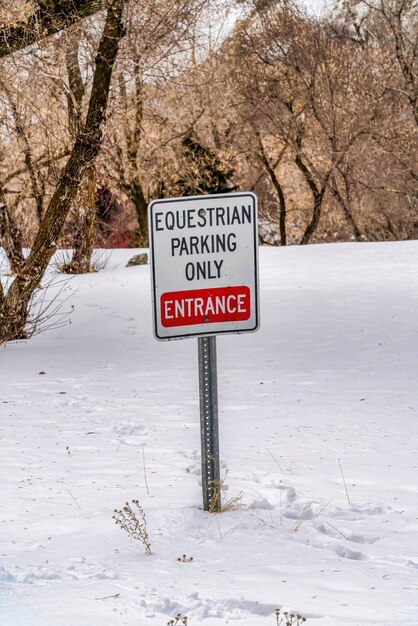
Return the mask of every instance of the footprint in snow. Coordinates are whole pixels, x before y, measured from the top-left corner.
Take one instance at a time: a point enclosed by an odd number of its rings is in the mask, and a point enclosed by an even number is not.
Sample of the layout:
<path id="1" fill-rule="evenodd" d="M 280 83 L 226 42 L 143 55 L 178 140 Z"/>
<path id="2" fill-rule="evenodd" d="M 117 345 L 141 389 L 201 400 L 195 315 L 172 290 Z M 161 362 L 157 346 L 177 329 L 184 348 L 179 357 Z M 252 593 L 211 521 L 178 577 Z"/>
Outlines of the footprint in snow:
<path id="1" fill-rule="evenodd" d="M 14 567 L 12 571 L 6 569 L 0 566 L 0 582 L 8 582 L 26 584 L 31 584 L 44 581 L 55 580 L 60 580 L 61 578 L 59 574 L 43 566 L 25 568 L 18 566 Z"/>
<path id="2" fill-rule="evenodd" d="M 362 544 L 372 544 L 376 542 L 382 538 L 374 535 L 369 535 L 355 534 L 343 527 L 338 528 L 331 525 L 327 523 L 316 523 L 316 528 L 319 532 L 328 536 L 340 539 L 343 537 L 348 541 L 355 543 Z"/>
<path id="3" fill-rule="evenodd" d="M 365 504 L 366 505 L 352 506 L 349 508 L 342 508 L 338 507 L 327 515 L 331 518 L 344 519 L 350 521 L 360 520 L 365 519 L 370 516 L 386 515 L 394 510 L 389 506 L 384 506 Z"/>
<path id="4" fill-rule="evenodd" d="M 271 510 L 275 508 L 275 505 L 270 502 L 267 498 L 257 498 L 253 500 L 246 506 L 247 509 L 264 510 Z"/>
<path id="5" fill-rule="evenodd" d="M 0 582 L 12 582 L 10 583 L 16 582 L 16 577 L 8 570 L 4 567 L 0 565 Z"/>
<path id="6" fill-rule="evenodd" d="M 65 573 L 66 578 L 73 580 L 113 580 L 118 579 L 118 575 L 113 571 L 99 567 L 94 563 L 89 561 L 84 557 L 81 557 L 72 559 L 73 563 L 68 567 Z"/>
<path id="7" fill-rule="evenodd" d="M 300 520 L 311 520 L 317 515 L 313 508 L 311 504 L 307 503 L 304 504 L 299 502 L 300 503 L 295 503 L 291 506 L 284 507 L 283 516 L 289 519 Z"/>
<path id="8" fill-rule="evenodd" d="M 367 559 L 367 556 L 363 553 L 359 551 L 355 551 L 348 548 L 342 545 L 339 545 L 334 548 L 335 552 L 338 556 L 352 560 L 363 560 Z"/>
<path id="9" fill-rule="evenodd" d="M 136 424 L 132 422 L 127 422 L 114 427 L 112 430 L 113 433 L 119 436 L 128 436 L 137 435 L 142 436 L 148 434 L 146 427 L 142 424 Z"/>
<path id="10" fill-rule="evenodd" d="M 264 603 L 247 599 L 243 597 L 237 598 L 230 598 L 218 600 L 200 596 L 196 591 L 179 601 L 171 598 L 159 595 L 158 599 L 150 601 L 143 597 L 140 601 L 140 606 L 146 609 L 148 615 L 160 613 L 167 615 L 175 615 L 180 612 L 187 615 L 195 620 L 204 620 L 210 618 L 216 618 L 225 621 L 225 619 L 232 620 L 245 620 L 245 623 L 249 623 L 250 616 L 265 617 L 274 617 L 275 611 L 278 605 Z M 307 614 L 306 617 L 315 618 L 322 617 L 322 615 L 312 614 Z"/>

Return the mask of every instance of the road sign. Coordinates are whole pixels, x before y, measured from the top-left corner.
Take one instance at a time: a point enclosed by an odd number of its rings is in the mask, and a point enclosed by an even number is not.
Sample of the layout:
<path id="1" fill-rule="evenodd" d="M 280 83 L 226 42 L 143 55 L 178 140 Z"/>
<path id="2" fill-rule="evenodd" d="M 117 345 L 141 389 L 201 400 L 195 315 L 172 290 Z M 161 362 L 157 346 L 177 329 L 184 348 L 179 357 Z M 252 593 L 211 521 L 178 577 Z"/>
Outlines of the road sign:
<path id="1" fill-rule="evenodd" d="M 257 202 L 254 194 L 245 192 L 155 200 L 149 205 L 154 335 L 159 340 L 167 340 L 256 331 L 259 327 Z"/>
<path id="2" fill-rule="evenodd" d="M 251 332 L 259 328 L 258 290 L 258 254 L 257 201 L 253 193 L 231 193 L 227 194 L 155 200 L 149 204 L 149 221 L 151 252 L 154 334 L 158 340 L 167 340 L 198 337 L 202 480 L 203 510 L 215 512 L 221 509 L 220 491 L 221 487 L 219 451 L 216 350 L 216 334 Z"/>

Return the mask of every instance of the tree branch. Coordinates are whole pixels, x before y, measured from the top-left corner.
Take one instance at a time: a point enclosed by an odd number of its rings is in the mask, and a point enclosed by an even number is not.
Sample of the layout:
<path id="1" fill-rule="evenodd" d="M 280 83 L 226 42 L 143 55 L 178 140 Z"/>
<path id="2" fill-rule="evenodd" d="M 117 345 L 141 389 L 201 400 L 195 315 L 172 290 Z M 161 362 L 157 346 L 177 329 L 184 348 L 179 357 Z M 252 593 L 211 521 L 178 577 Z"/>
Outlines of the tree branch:
<path id="1" fill-rule="evenodd" d="M 45 1 L 37 3 L 37 8 L 26 23 L 22 23 L 18 25 L 11 25 L 0 24 L 0 58 L 7 56 L 17 51 L 25 48 L 45 38 L 55 34 L 69 27 L 80 20 L 96 13 L 105 7 L 105 0 L 63 0 L 59 2 Z"/>
<path id="2" fill-rule="evenodd" d="M 35 201 L 37 215 L 39 223 L 41 223 L 43 214 L 44 192 L 44 185 L 41 180 L 39 170 L 36 163 L 33 158 L 32 149 L 29 142 L 18 107 L 6 85 L 0 77 L 0 87 L 5 93 L 10 106 L 15 125 L 17 135 L 21 143 L 24 159 L 29 176 L 32 190 L 32 195 Z"/>

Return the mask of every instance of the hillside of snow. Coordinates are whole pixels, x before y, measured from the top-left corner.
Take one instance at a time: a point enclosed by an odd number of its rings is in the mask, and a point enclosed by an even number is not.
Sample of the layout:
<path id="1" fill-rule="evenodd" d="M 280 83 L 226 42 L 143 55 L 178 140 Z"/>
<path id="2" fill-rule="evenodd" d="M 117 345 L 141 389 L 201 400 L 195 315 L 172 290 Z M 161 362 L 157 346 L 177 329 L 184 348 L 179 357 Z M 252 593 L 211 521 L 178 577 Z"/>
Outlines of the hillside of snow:
<path id="1" fill-rule="evenodd" d="M 27 340 L 0 347 L 0 530 L 0 626 L 163 626 L 178 613 L 188 617 L 188 626 L 276 626 L 275 607 L 303 614 L 308 626 L 418 626 L 418 347 L 418 242 L 343 244 L 260 249 L 261 328 L 257 333 L 218 337 L 220 449 L 225 502 L 233 501 L 236 506 L 216 516 L 201 510 L 197 340 L 157 342 L 152 334 L 149 266 L 124 267 L 133 250 L 114 250 L 102 272 L 71 278 L 60 295 L 65 310 L 75 307 L 63 325 Z M 114 510 L 137 498 L 145 511 L 152 555 L 146 555 L 142 543 L 129 537 L 112 519 Z"/>

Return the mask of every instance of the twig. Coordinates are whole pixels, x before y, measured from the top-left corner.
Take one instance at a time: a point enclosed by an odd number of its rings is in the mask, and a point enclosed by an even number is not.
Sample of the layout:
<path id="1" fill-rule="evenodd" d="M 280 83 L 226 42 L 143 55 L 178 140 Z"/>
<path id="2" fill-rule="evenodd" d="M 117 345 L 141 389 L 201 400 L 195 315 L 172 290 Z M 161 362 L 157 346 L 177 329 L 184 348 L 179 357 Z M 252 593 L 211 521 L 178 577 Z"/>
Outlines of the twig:
<path id="1" fill-rule="evenodd" d="M 340 459 L 338 459 L 338 463 L 340 468 L 340 470 L 344 485 L 347 498 L 349 504 L 351 507 L 351 502 L 349 496 L 347 487 L 344 475 L 341 464 Z"/>
<path id="2" fill-rule="evenodd" d="M 293 531 L 298 531 L 300 528 L 304 520 L 303 516 L 310 506 L 307 502 L 302 510 L 302 511 L 300 516 L 294 525 L 291 529 Z M 312 522 L 319 517 L 319 516 L 329 505 L 332 502 L 333 498 L 332 498 L 309 520 Z"/>
<path id="3" fill-rule="evenodd" d="M 308 501 L 303 507 L 299 517 L 296 521 L 294 525 L 292 526 L 291 530 L 295 532 L 298 531 L 302 524 L 304 520 L 304 516 L 305 512 L 309 509 L 310 505 Z"/>
<path id="4" fill-rule="evenodd" d="M 250 514 L 248 513 L 241 519 L 239 523 L 232 527 L 224 533 L 223 537 L 230 533 L 232 534 L 235 530 L 237 530 L 240 525 L 248 518 Z"/>
<path id="5" fill-rule="evenodd" d="M 217 525 L 218 527 L 218 531 L 220 539 L 221 544 L 222 542 L 222 535 L 219 522 L 219 518 L 220 517 L 216 516 Z"/>
<path id="6" fill-rule="evenodd" d="M 147 479 L 146 468 L 145 462 L 145 458 L 144 447 L 142 447 L 143 468 L 144 477 L 147 494 L 150 495 Z"/>
<path id="7" fill-rule="evenodd" d="M 331 498 L 318 512 L 312 519 L 311 521 L 313 521 L 318 518 L 321 513 L 326 509 L 333 500 L 335 498 Z"/>
<path id="8" fill-rule="evenodd" d="M 102 600 L 110 598 L 116 598 L 120 596 L 120 593 L 116 593 L 116 594 L 106 596 L 97 598 L 94 599 L 96 600 Z"/>
<path id="9" fill-rule="evenodd" d="M 281 489 L 280 492 L 280 525 L 282 525 L 283 521 L 283 489 Z"/>
<path id="10" fill-rule="evenodd" d="M 214 517 L 211 517 L 209 524 L 206 529 L 201 538 L 204 540 L 211 526 L 214 519 Z"/>
<path id="11" fill-rule="evenodd" d="M 348 540 L 348 538 L 337 528 L 328 522 L 326 522 L 326 524 L 335 530 L 342 536 L 343 536 L 344 539 Z"/>
<path id="12" fill-rule="evenodd" d="M 77 501 L 74 497 L 70 490 L 68 489 L 67 488 L 68 492 L 80 510 L 81 510 L 81 508 Z"/>
<path id="13" fill-rule="evenodd" d="M 284 473 L 284 472 L 283 468 L 282 468 L 277 460 L 274 456 L 269 449 L 266 448 L 267 451 L 273 459 L 276 464 L 279 468 L 282 473 Z"/>

